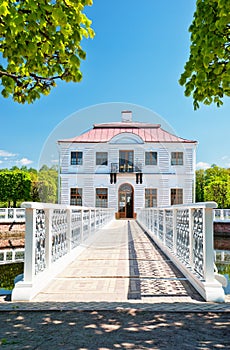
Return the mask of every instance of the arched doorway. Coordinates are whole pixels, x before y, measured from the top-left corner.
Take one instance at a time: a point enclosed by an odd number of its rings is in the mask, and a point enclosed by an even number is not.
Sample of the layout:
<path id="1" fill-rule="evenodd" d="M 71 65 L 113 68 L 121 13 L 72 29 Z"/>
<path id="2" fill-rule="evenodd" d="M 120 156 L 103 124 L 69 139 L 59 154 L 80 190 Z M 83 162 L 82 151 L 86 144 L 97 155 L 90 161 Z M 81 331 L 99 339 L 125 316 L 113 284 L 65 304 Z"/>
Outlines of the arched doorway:
<path id="1" fill-rule="evenodd" d="M 133 187 L 129 184 L 125 183 L 120 186 L 118 192 L 118 214 L 119 218 L 133 218 Z"/>

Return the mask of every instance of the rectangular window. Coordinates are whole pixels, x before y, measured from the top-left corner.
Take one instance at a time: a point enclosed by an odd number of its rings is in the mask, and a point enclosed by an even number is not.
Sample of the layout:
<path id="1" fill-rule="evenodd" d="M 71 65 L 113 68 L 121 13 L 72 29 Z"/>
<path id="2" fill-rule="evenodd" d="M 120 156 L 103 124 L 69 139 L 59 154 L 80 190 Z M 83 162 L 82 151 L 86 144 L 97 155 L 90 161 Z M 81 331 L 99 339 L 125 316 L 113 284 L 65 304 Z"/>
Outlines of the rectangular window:
<path id="1" fill-rule="evenodd" d="M 183 204 L 183 189 L 171 189 L 171 205 L 182 204 Z"/>
<path id="2" fill-rule="evenodd" d="M 119 154 L 119 172 L 133 172 L 134 170 L 134 152 L 132 151 L 120 151 Z"/>
<path id="3" fill-rule="evenodd" d="M 146 208 L 157 207 L 157 189 L 154 189 L 148 188 L 146 189 L 145 190 L 145 206 Z"/>
<path id="4" fill-rule="evenodd" d="M 171 152 L 171 165 L 183 165 L 183 152 Z"/>
<path id="5" fill-rule="evenodd" d="M 82 188 L 71 188 L 70 191 L 70 205 L 82 206 Z"/>
<path id="6" fill-rule="evenodd" d="M 71 165 L 82 165 L 83 163 L 83 152 L 82 152 L 75 151 L 71 152 Z"/>
<path id="7" fill-rule="evenodd" d="M 108 153 L 106 152 L 96 152 L 96 165 L 103 165 L 107 166 L 108 164 Z"/>
<path id="8" fill-rule="evenodd" d="M 96 191 L 96 207 L 98 207 L 107 208 L 108 206 L 108 192 L 107 188 L 97 188 Z"/>
<path id="9" fill-rule="evenodd" d="M 157 165 L 157 152 L 145 152 L 145 165 Z"/>

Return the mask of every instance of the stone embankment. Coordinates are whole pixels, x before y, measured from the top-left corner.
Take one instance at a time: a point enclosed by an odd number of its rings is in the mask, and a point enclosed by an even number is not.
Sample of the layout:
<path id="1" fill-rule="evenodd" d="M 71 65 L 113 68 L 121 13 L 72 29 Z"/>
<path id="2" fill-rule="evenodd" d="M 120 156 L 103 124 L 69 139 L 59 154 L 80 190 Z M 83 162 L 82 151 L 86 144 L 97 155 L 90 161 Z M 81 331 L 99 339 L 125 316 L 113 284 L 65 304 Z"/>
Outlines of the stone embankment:
<path id="1" fill-rule="evenodd" d="M 230 221 L 228 222 L 214 222 L 214 233 L 217 234 L 221 235 L 224 234 L 229 234 L 230 236 Z"/>
<path id="2" fill-rule="evenodd" d="M 0 249 L 9 248 L 22 248 L 24 247 L 25 235 L 25 223 L 0 223 Z"/>

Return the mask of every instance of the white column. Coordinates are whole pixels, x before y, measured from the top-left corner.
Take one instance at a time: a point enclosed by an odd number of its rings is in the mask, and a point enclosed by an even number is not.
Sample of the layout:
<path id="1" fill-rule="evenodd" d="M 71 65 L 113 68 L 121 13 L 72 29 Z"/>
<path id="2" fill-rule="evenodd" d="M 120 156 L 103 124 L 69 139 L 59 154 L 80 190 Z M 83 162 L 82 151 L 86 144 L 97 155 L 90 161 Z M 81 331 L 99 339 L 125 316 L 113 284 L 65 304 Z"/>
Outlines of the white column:
<path id="1" fill-rule="evenodd" d="M 32 283 L 33 279 L 34 279 L 35 265 L 35 243 L 36 221 L 36 209 L 28 208 L 26 210 L 26 220 L 25 241 L 25 250 L 24 271 L 24 282 Z"/>

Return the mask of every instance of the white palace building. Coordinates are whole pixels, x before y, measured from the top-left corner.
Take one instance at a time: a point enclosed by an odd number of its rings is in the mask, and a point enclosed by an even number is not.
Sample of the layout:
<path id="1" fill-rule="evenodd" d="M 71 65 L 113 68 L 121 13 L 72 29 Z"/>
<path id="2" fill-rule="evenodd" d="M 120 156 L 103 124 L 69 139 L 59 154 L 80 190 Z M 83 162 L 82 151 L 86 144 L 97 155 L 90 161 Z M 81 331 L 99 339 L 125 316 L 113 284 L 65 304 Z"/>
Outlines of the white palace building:
<path id="1" fill-rule="evenodd" d="M 181 138 L 166 131 L 158 124 L 151 124 L 132 121 L 132 111 L 122 111 L 122 122 L 113 122 L 93 125 L 92 129 L 76 137 L 58 141 L 60 162 L 59 187 L 59 202 L 63 204 L 92 207 L 104 207 L 115 208 L 117 218 L 135 218 L 137 208 L 150 207 L 164 207 L 176 204 L 192 204 L 195 200 L 195 163 L 197 142 Z"/>

